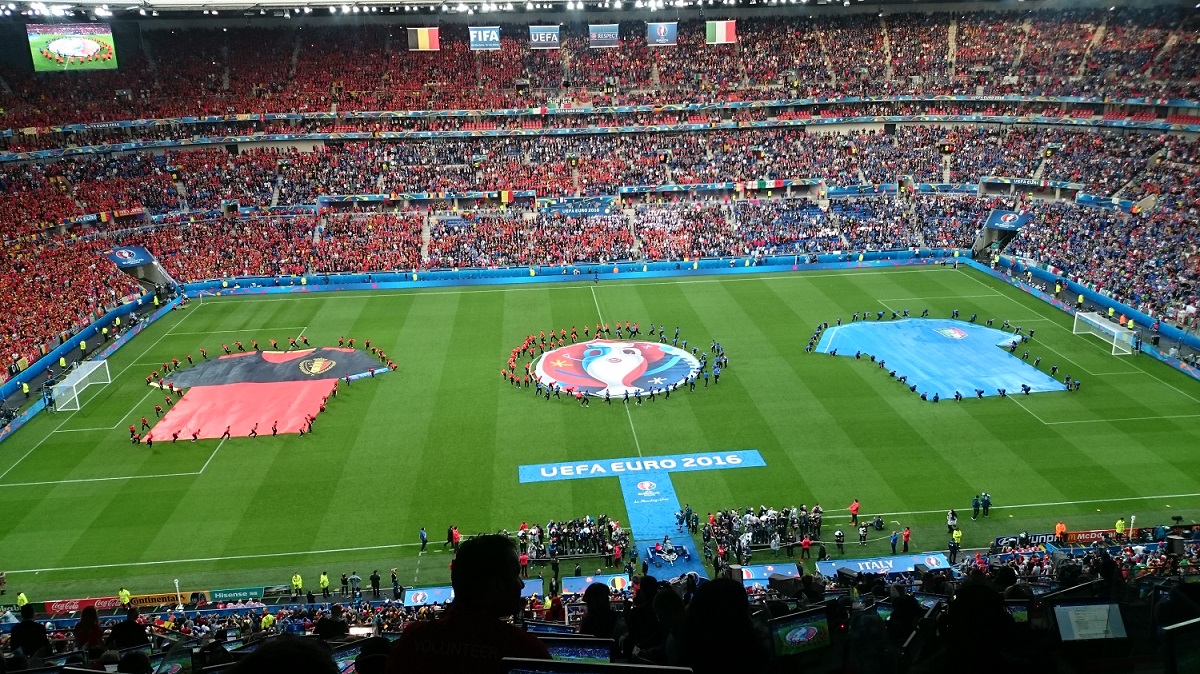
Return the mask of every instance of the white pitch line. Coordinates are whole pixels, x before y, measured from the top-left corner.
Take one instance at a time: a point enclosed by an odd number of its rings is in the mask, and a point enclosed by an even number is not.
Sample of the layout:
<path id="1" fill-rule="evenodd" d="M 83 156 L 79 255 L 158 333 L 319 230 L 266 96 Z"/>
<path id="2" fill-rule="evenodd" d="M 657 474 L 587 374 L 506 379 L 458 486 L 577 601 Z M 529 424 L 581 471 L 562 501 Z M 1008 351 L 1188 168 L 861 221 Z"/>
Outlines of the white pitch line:
<path id="1" fill-rule="evenodd" d="M 419 542 L 410 543 L 390 544 L 304 551 L 236 555 L 215 557 L 130 562 L 75 566 L 53 567 L 30 569 L 8 570 L 9 575 L 20 574 L 104 569 L 112 568 L 217 562 L 236 560 L 265 559 L 273 558 L 377 551 L 419 546 Z M 1038 508 L 1141 501 L 1151 501 L 1200 497 L 1200 493 L 1128 497 L 1007 505 L 992 505 L 991 510 Z M 949 508 L 900 512 L 887 512 L 875 513 L 881 516 L 900 516 L 934 514 L 944 514 Z"/>
<path id="2" fill-rule="evenodd" d="M 215 562 L 237 560 L 260 559 L 301 556 L 387 550 L 421 545 L 417 543 L 391 544 L 305 551 L 238 555 L 215 557 L 117 563 L 16 570 L 9 570 L 8 574 L 42 573 L 50 572 L 89 570 L 128 567 Z"/>
<path id="3" fill-rule="evenodd" d="M 637 435 L 632 416 L 627 403 L 624 406 L 627 416 L 632 434 L 639 457 L 643 456 L 642 450 L 640 446 L 640 442 Z M 601 322 L 604 322 L 602 310 L 600 308 L 596 294 L 594 289 L 594 285 L 588 287 L 591 293 L 598 316 Z"/>
<path id="4" fill-rule="evenodd" d="M 74 413 L 72 413 L 66 417 L 53 432 L 47 434 L 29 449 L 25 454 L 2 473 L 0 473 L 0 481 L 6 476 L 18 465 L 43 443 L 48 439 L 72 417 Z"/>
<path id="5" fill-rule="evenodd" d="M 195 476 L 200 474 L 200 472 L 184 472 L 178 473 L 143 475 L 89 478 L 43 481 L 16 483 L 0 483 L 0 488 L 56 485 L 119 481 L 124 480 L 146 479 L 172 477 Z"/>
<path id="6" fill-rule="evenodd" d="M 223 438 L 210 456 L 206 461 L 200 470 L 197 474 L 201 474 L 205 472 L 210 463 L 219 451 L 225 442 Z"/>
<path id="7" fill-rule="evenodd" d="M 1191 498 L 1200 497 L 1200 493 L 1126 497 L 1053 502 L 991 506 L 991 510 L 1010 509 L 1018 509 L 1067 506 L 1139 501 L 1152 501 L 1168 499 Z M 875 513 L 881 516 L 906 515 L 939 514 L 947 512 L 948 508 L 943 509 L 902 512 L 891 512 Z"/>
<path id="8" fill-rule="evenodd" d="M 250 332 L 284 331 L 297 329 L 303 326 L 288 326 L 286 327 L 246 328 L 247 329 L 223 330 L 186 332 L 177 332 L 171 333 L 175 336 L 199 336 L 217 334 L 232 334 Z"/>
<path id="9" fill-rule="evenodd" d="M 1044 425 L 1050 425 L 1045 421 L 1038 415 L 1021 403 L 1014 394 L 1007 397 L 1032 416 L 1037 420 Z"/>
<path id="10" fill-rule="evenodd" d="M 849 275 L 864 276 L 895 274 L 928 273 L 943 271 L 940 267 L 929 265 L 914 269 L 894 269 L 883 271 L 859 271 L 855 269 L 846 269 L 836 273 L 816 273 L 804 272 L 756 273 L 731 277 L 727 275 L 705 275 L 710 277 L 701 279 L 629 282 L 621 282 L 622 287 L 742 282 L 749 281 L 778 281 L 833 277 Z M 223 299 L 244 299 L 262 302 L 292 302 L 306 300 L 325 300 L 330 293 L 353 292 L 370 293 L 370 298 L 404 296 L 519 292 L 527 290 L 561 290 L 583 288 L 582 281 L 573 281 L 558 283 L 512 284 L 512 287 L 446 291 L 422 290 L 387 292 L 360 290 L 308 293 L 293 297 L 275 298 L 265 298 L 260 295 L 233 295 L 221 297 Z"/>
<path id="11" fill-rule="evenodd" d="M 1200 414 L 1188 414 L 1186 415 L 1170 415 L 1139 417 L 1115 418 L 1108 418 L 1081 420 L 1075 420 L 1042 422 L 1047 425 L 1075 424 L 1090 423 L 1098 423 L 1151 420 L 1176 419 L 1200 418 Z"/>
<path id="12" fill-rule="evenodd" d="M 1002 293 L 990 293 L 992 294 L 978 295 L 935 296 L 933 297 L 915 297 L 893 298 L 878 300 L 881 302 L 911 302 L 931 300 L 945 300 L 968 299 L 975 299 L 1000 296 Z"/>

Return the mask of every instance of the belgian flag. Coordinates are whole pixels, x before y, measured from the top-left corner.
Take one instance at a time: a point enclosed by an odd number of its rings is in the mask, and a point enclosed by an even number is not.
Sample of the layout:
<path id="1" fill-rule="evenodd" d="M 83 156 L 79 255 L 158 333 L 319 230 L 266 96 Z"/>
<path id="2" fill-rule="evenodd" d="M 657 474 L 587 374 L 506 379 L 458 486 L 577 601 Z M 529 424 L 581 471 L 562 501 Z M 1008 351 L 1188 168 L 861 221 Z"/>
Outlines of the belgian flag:
<path id="1" fill-rule="evenodd" d="M 439 28 L 433 28 L 408 28 L 408 49 L 411 51 L 440 51 Z"/>

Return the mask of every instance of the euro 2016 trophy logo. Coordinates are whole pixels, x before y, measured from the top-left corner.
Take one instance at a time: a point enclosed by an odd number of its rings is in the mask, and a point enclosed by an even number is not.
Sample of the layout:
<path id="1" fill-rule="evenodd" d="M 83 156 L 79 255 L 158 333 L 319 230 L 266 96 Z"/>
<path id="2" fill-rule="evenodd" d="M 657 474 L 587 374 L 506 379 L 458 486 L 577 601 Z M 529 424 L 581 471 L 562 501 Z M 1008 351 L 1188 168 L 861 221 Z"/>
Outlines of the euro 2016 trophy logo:
<path id="1" fill-rule="evenodd" d="M 689 376 L 700 371 L 700 362 L 687 351 L 667 344 L 639 341 L 592 340 L 546 351 L 537 362 L 535 374 L 544 385 L 555 383 L 564 390 L 577 391 L 594 396 L 604 396 L 606 392 L 613 397 L 632 395 L 638 391 L 662 390 L 669 386 L 685 384 Z"/>

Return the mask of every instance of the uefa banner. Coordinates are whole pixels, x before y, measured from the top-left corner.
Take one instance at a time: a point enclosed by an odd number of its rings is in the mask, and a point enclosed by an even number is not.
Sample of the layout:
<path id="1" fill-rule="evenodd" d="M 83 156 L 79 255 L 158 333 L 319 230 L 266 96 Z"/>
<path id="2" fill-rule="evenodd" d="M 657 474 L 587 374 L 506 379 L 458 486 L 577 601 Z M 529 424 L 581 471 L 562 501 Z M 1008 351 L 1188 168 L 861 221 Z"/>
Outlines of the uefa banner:
<path id="1" fill-rule="evenodd" d="M 536 202 L 537 208 L 544 212 L 570 217 L 604 216 L 613 214 L 618 208 L 617 198 L 605 196 L 598 197 L 581 197 L 539 198 Z"/>
<path id="2" fill-rule="evenodd" d="M 589 24 L 589 48 L 615 48 L 619 47 L 619 24 Z"/>
<path id="3" fill-rule="evenodd" d="M 676 46 L 677 42 L 677 22 L 660 22 L 654 23 L 648 22 L 646 35 L 647 41 L 647 46 L 653 47 L 664 46 Z"/>
<path id="4" fill-rule="evenodd" d="M 537 50 L 556 50 L 560 48 L 560 27 L 556 25 L 551 26 L 529 26 L 530 49 Z"/>
<path id="5" fill-rule="evenodd" d="M 131 246 L 124 246 L 111 249 L 104 252 L 105 256 L 107 257 L 121 269 L 130 268 L 148 264 L 154 261 L 153 255 L 143 247 Z"/>
<path id="6" fill-rule="evenodd" d="M 470 50 L 474 51 L 487 50 L 499 50 L 501 47 L 499 26 L 479 27 L 470 26 L 469 30 Z"/>
<path id="7" fill-rule="evenodd" d="M 991 229 L 1009 231 L 1015 231 L 1020 229 L 1030 222 L 1031 217 L 1027 211 L 1021 211 L 1019 212 L 999 209 L 995 209 L 990 212 L 985 224 L 986 228 Z"/>

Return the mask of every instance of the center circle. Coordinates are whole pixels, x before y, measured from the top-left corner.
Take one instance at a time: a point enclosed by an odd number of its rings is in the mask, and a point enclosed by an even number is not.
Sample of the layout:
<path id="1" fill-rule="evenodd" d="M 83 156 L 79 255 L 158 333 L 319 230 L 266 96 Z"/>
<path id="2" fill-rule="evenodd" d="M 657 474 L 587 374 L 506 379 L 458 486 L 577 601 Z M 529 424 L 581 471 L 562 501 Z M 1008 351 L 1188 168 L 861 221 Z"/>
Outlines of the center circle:
<path id="1" fill-rule="evenodd" d="M 54 40 L 47 45 L 47 50 L 57 55 L 65 57 L 86 58 L 93 56 L 101 50 L 101 45 L 96 41 L 88 38 L 74 37 L 65 37 Z"/>
<path id="2" fill-rule="evenodd" d="M 633 340 L 606 340 L 602 339 L 568 345 L 545 352 L 538 360 L 535 367 L 536 377 L 544 384 L 556 384 L 565 390 L 576 391 L 592 396 L 603 396 L 606 392 L 611 396 L 632 395 L 639 391 L 662 390 L 669 386 L 685 384 L 689 376 L 700 372 L 700 361 L 688 351 L 668 344 Z"/>

